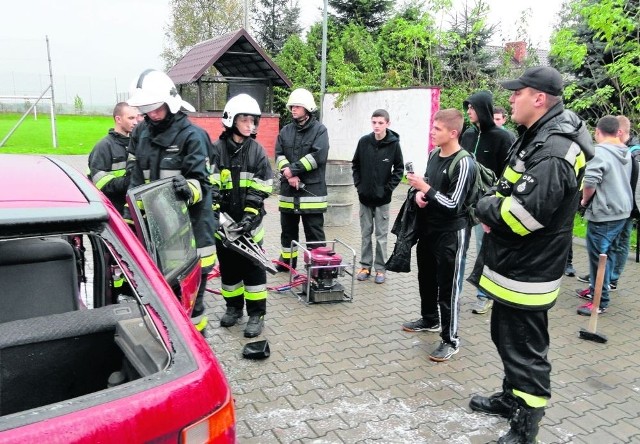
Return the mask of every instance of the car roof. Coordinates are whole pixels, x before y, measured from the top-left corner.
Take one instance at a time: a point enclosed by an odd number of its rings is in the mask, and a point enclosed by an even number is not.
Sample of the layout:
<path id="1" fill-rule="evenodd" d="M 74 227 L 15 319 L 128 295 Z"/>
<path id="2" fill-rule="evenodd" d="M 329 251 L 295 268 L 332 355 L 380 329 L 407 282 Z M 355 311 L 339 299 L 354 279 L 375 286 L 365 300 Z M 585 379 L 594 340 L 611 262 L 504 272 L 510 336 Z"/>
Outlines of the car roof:
<path id="1" fill-rule="evenodd" d="M 91 229 L 96 229 L 109 219 L 109 214 L 100 194 L 90 182 L 76 170 L 62 161 L 44 156 L 0 154 L 0 237 L 6 237 L 18 234 L 40 234 Z"/>

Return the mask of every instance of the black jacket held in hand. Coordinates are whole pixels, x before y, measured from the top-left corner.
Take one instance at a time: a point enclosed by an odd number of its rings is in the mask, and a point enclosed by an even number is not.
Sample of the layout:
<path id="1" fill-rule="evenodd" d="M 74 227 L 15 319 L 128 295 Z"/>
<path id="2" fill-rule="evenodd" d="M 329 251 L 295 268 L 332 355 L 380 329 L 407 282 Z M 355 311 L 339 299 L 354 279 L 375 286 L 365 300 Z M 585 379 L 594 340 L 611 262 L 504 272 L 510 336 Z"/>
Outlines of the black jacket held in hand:
<path id="1" fill-rule="evenodd" d="M 390 203 L 393 191 L 401 181 L 403 172 L 403 157 L 398 134 L 391 130 L 387 129 L 385 137 L 381 141 L 376 140 L 373 132 L 360 138 L 352 162 L 352 170 L 354 182 L 361 203 L 368 206 L 380 206 Z"/>
<path id="2" fill-rule="evenodd" d="M 472 105 L 478 117 L 478 122 L 467 129 L 462 135 L 460 141 L 460 145 L 465 149 L 475 155 L 475 160 L 493 171 L 496 175 L 496 177 L 500 177 L 506 165 L 509 150 L 515 139 L 513 134 L 495 125 L 493 118 L 493 107 L 492 96 L 489 91 L 480 91 L 470 96 L 463 104 L 465 111 L 469 105 Z"/>

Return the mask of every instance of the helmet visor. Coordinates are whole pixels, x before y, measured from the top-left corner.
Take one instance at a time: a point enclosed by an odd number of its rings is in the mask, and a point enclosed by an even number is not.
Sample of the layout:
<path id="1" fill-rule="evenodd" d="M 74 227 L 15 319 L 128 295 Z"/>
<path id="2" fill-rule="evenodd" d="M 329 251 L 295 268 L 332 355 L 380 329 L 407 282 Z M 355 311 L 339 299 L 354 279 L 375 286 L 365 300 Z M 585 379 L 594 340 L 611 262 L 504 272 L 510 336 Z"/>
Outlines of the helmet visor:
<path id="1" fill-rule="evenodd" d="M 138 105 L 137 107 L 141 114 L 146 114 L 155 110 L 159 109 L 165 103 L 163 102 L 156 102 L 158 103 L 154 103 L 145 105 Z"/>

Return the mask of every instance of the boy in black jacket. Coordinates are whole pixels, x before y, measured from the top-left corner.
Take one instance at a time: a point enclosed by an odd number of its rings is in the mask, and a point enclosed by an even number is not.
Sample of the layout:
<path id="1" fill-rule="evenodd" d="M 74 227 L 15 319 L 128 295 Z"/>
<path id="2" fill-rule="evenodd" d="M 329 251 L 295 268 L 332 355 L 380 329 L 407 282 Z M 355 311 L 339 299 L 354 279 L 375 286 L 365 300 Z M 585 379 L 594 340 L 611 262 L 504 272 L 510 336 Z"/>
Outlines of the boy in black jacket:
<path id="1" fill-rule="evenodd" d="M 357 274 L 357 279 L 361 281 L 368 279 L 371 273 L 372 263 L 376 271 L 375 282 L 379 284 L 385 283 L 385 270 L 389 216 L 389 207 L 393 191 L 402 179 L 403 169 L 403 158 L 399 141 L 399 135 L 388 128 L 390 124 L 389 113 L 383 109 L 378 109 L 372 113 L 371 121 L 373 132 L 364 136 L 359 141 L 352 162 L 353 177 L 360 201 L 361 253 L 360 262 L 362 267 Z M 376 250 L 374 263 L 371 237 L 374 231 L 375 225 Z"/>
<path id="2" fill-rule="evenodd" d="M 515 139 L 515 135 L 497 126 L 494 120 L 494 109 L 491 91 L 480 91 L 472 95 L 462 103 L 472 125 L 463 133 L 460 139 L 460 145 L 468 151 L 474 154 L 476 161 L 493 171 L 497 177 L 501 177 L 502 173 L 507 162 L 508 152 Z M 494 302 L 478 289 L 477 301 L 472 310 L 473 314 L 486 314 Z M 479 224 L 474 227 L 476 246 L 476 253 L 479 254 L 484 234 Z"/>

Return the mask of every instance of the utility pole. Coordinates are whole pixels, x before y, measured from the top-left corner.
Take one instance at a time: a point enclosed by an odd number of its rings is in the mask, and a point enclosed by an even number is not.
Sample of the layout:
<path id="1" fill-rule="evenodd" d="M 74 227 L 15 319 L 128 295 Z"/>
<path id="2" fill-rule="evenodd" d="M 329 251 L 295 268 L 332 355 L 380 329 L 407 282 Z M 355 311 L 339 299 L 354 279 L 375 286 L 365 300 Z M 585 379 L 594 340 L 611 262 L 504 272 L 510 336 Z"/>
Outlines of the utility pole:
<path id="1" fill-rule="evenodd" d="M 248 33 L 249 31 L 249 6 L 250 0 L 244 0 L 244 28 Z"/>
<path id="2" fill-rule="evenodd" d="M 323 122 L 323 115 L 324 111 L 323 107 L 324 97 L 326 90 L 326 84 L 327 46 L 328 23 L 327 18 L 328 0 L 324 0 L 323 18 L 322 37 L 322 48 L 321 71 L 321 83 L 320 106 L 320 122 Z"/>

